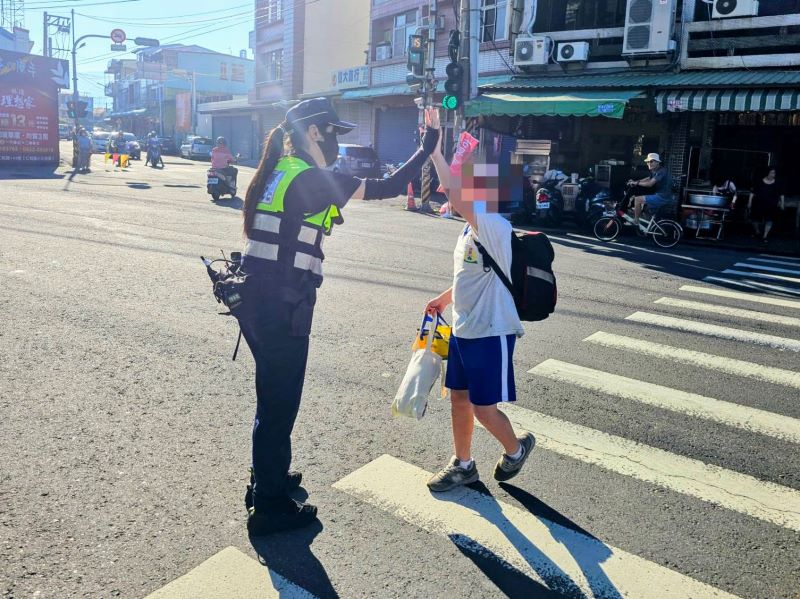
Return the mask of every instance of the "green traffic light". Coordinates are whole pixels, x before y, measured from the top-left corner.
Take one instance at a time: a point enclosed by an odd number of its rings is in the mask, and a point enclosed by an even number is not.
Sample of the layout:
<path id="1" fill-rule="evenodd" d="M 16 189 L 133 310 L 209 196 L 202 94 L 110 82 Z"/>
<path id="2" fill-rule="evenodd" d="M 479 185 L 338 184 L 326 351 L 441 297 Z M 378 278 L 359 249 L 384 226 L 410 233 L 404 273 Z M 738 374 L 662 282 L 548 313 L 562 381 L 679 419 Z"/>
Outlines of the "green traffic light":
<path id="1" fill-rule="evenodd" d="M 442 105 L 444 109 L 449 110 L 453 110 L 457 109 L 458 105 L 458 97 L 451 95 L 445 95 L 442 101 Z"/>

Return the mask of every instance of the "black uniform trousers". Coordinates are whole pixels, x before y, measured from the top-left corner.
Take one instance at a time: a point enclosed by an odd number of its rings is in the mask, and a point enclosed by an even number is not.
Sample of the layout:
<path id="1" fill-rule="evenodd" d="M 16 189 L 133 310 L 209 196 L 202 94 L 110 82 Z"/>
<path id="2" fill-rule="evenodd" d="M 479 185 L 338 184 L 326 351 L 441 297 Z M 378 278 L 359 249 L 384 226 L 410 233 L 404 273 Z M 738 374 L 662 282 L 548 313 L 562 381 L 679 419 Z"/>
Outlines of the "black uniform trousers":
<path id="1" fill-rule="evenodd" d="M 255 360 L 257 405 L 252 434 L 252 463 L 254 475 L 253 499 L 256 510 L 269 511 L 271 503 L 287 496 L 286 479 L 292 458 L 291 435 L 299 408 L 303 389 L 308 353 L 314 298 L 292 303 L 268 301 L 260 304 L 258 310 L 248 309 L 239 319 L 242 332 Z M 255 298 L 251 296 L 244 301 L 249 303 Z"/>

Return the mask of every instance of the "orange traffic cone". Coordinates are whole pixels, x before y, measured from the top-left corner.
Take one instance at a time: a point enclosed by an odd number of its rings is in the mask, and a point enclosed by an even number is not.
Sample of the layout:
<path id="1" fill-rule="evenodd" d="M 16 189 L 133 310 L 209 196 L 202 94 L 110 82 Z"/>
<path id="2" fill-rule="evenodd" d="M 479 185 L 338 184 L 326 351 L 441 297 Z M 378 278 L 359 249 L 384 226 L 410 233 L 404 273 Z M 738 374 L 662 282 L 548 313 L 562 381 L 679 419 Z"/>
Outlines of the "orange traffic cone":
<path id="1" fill-rule="evenodd" d="M 409 181 L 407 191 L 407 204 L 404 210 L 411 211 L 415 211 L 418 209 L 415 202 L 412 183 Z"/>

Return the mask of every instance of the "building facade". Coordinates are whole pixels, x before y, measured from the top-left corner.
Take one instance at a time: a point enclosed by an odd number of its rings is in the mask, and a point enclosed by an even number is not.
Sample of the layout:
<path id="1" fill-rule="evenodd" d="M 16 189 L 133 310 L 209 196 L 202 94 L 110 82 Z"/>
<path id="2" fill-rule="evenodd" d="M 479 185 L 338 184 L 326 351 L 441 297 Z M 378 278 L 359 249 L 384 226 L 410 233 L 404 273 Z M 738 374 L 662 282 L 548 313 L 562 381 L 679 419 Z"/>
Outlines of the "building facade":
<path id="1" fill-rule="evenodd" d="M 216 100 L 229 100 L 238 95 L 246 95 L 254 84 L 254 62 L 246 58 L 215 52 L 202 47 L 177 44 L 138 50 L 136 60 L 111 60 L 105 73 L 114 79 L 106 85 L 106 95 L 113 98 L 113 109 L 109 116 L 113 126 L 142 136 L 153 129 L 163 136 L 180 139 L 197 130 L 197 105 Z"/>

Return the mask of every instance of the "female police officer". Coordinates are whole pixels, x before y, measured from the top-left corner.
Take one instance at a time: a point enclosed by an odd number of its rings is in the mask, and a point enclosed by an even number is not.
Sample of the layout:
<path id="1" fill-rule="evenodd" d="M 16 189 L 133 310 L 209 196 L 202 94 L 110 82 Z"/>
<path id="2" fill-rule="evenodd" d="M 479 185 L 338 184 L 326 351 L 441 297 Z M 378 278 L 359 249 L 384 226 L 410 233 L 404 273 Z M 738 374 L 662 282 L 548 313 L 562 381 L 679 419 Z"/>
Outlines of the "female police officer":
<path id="1" fill-rule="evenodd" d="M 246 242 L 241 266 L 248 275 L 245 286 L 243 312 L 239 317 L 241 329 L 255 359 L 257 405 L 252 436 L 252 477 L 245 500 L 249 511 L 248 530 L 253 536 L 305 526 L 316 519 L 317 507 L 292 500 L 288 494 L 300 484 L 300 474 L 289 470 L 291 459 L 291 434 L 299 407 L 303 387 L 316 289 L 322 284 L 323 240 L 342 219 L 341 210 L 350 199 L 378 199 L 396 197 L 404 191 L 439 142 L 438 117 L 434 127 L 426 129 L 421 148 L 388 179 L 361 179 L 324 170 L 338 158 L 337 134 L 350 132 L 356 125 L 339 120 L 328 99 L 319 98 L 301 101 L 287 112 L 285 121 L 269 134 L 260 164 L 247 193 L 243 213 Z"/>

